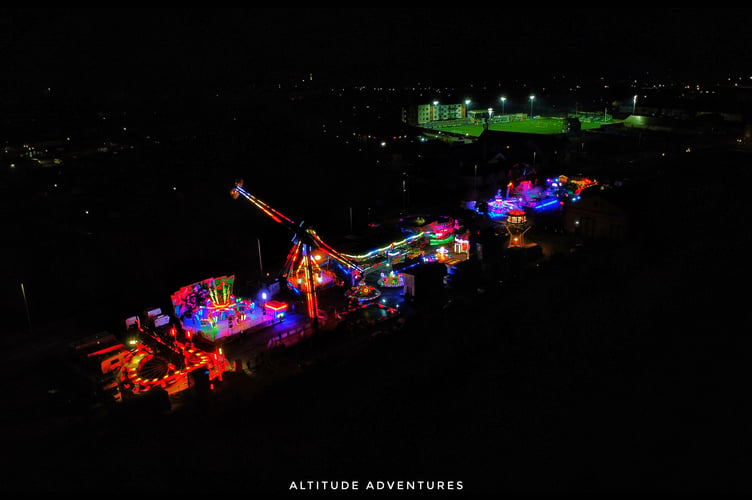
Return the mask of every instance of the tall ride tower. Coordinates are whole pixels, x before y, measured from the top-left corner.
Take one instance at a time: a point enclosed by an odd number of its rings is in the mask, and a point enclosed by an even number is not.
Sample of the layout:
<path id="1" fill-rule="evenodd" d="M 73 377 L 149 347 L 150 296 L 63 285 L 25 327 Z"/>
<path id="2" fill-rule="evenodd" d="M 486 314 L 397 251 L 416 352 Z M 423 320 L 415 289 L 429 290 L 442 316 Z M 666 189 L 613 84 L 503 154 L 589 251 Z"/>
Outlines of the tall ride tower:
<path id="1" fill-rule="evenodd" d="M 510 236 L 509 237 L 508 248 L 517 247 L 525 247 L 524 235 L 529 230 L 531 226 L 523 210 L 516 209 L 509 211 L 504 225 Z"/>

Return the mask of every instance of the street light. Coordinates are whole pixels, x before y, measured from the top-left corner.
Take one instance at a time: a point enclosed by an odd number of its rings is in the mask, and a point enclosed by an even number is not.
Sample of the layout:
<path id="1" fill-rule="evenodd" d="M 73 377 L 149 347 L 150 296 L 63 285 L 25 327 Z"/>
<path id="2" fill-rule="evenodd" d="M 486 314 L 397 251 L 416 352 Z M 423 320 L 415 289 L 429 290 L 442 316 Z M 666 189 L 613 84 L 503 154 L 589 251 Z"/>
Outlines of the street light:
<path id="1" fill-rule="evenodd" d="M 474 166 L 474 191 L 473 195 L 477 197 L 477 169 L 478 167 L 477 162 Z"/>
<path id="2" fill-rule="evenodd" d="M 505 102 L 507 98 L 503 96 L 500 99 L 502 103 L 502 115 L 506 114 L 505 113 Z"/>
<path id="3" fill-rule="evenodd" d="M 638 95 L 634 95 L 633 98 L 633 116 L 635 113 L 636 103 Z"/>
<path id="4" fill-rule="evenodd" d="M 534 95 L 530 95 L 529 100 L 530 98 L 530 118 L 532 121 L 533 117 L 533 102 L 535 98 L 535 96 Z"/>
<path id="5" fill-rule="evenodd" d="M 438 100 L 434 100 L 433 102 L 432 115 L 432 120 L 438 120 L 438 116 L 437 109 L 439 102 Z"/>
<path id="6" fill-rule="evenodd" d="M 407 173 L 403 172 L 402 186 L 403 206 L 403 212 L 406 211 L 407 199 L 407 187 L 406 183 Z"/>

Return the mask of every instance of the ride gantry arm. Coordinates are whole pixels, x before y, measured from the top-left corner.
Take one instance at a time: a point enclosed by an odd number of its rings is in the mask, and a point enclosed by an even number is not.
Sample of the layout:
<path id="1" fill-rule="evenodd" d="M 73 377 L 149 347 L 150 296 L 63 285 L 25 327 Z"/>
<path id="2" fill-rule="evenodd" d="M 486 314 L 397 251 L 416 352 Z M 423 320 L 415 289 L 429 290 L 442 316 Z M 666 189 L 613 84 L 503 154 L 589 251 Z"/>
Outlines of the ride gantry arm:
<path id="1" fill-rule="evenodd" d="M 280 223 L 286 226 L 291 230 L 297 234 L 299 230 L 294 221 L 269 205 L 246 191 L 243 187 L 244 181 L 241 179 L 236 181 L 234 186 L 231 191 L 231 195 L 235 200 L 240 196 L 242 196 L 256 206 L 263 212 L 272 218 L 276 222 Z"/>
<path id="2" fill-rule="evenodd" d="M 354 262 L 344 254 L 336 250 L 322 240 L 312 228 L 308 228 L 307 231 L 310 237 L 318 248 L 320 248 L 351 272 L 355 276 L 362 277 L 365 270 Z"/>
<path id="3" fill-rule="evenodd" d="M 316 279 L 314 275 L 314 265 L 318 270 L 318 266 L 315 262 L 314 248 L 319 249 L 339 263 L 350 276 L 354 282 L 363 280 L 364 270 L 345 255 L 337 251 L 321 239 L 312 228 L 303 223 L 296 223 L 291 219 L 245 190 L 242 179 L 236 181 L 234 186 L 230 193 L 232 197 L 236 199 L 241 196 L 250 202 L 275 221 L 285 226 L 294 233 L 293 247 L 288 254 L 282 273 L 289 283 L 295 281 L 294 287 L 298 288 L 297 281 L 293 275 L 302 270 L 303 276 L 300 288 L 306 297 L 308 312 L 315 329 L 318 329 L 318 301 L 316 293 Z M 301 258 L 300 265 L 296 267 L 297 260 Z"/>
<path id="4" fill-rule="evenodd" d="M 236 181 L 234 186 L 230 194 L 236 199 L 241 196 L 249 201 L 275 221 L 284 225 L 294 233 L 295 237 L 295 241 L 299 241 L 308 246 L 319 248 L 334 259 L 352 274 L 355 281 L 359 280 L 364 274 L 364 269 L 358 265 L 345 255 L 324 242 L 314 229 L 302 223 L 297 223 L 277 210 L 255 196 L 251 194 L 243 187 L 244 181 L 241 179 Z M 294 256 L 292 254 L 288 258 L 292 257 L 293 262 L 300 253 L 296 251 Z"/>

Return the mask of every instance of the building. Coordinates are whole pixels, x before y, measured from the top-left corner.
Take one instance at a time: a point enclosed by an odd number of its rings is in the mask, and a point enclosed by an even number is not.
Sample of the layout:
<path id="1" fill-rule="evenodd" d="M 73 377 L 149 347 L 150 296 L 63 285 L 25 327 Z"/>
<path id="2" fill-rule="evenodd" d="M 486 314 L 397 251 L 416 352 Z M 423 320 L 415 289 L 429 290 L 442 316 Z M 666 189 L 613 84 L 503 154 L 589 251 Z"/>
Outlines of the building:
<path id="1" fill-rule="evenodd" d="M 467 117 L 467 107 L 463 104 L 449 104 L 433 103 L 431 104 L 421 104 L 409 107 L 403 114 L 403 120 L 410 125 L 419 127 L 431 122 L 463 119 Z"/>

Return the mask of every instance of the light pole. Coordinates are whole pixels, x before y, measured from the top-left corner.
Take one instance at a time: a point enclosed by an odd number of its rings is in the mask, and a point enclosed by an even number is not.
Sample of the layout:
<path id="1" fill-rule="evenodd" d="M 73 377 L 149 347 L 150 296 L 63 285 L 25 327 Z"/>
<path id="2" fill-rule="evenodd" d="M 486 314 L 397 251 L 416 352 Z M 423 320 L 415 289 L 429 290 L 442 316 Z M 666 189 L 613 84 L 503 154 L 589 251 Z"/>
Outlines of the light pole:
<path id="1" fill-rule="evenodd" d="M 500 98 L 502 105 L 502 117 L 505 113 L 505 102 L 507 98 L 503 96 Z"/>
<path id="2" fill-rule="evenodd" d="M 477 162 L 474 166 L 474 196 L 477 197 L 477 166 L 478 168 Z"/>
<path id="3" fill-rule="evenodd" d="M 533 117 L 533 102 L 535 98 L 535 96 L 534 95 L 530 95 L 529 100 L 530 98 L 530 118 L 532 121 Z"/>
<path id="4" fill-rule="evenodd" d="M 403 172 L 402 188 L 403 206 L 403 213 L 406 212 L 407 198 L 407 192 L 406 179 L 407 173 Z"/>
<path id="5" fill-rule="evenodd" d="M 635 113 L 637 97 L 639 96 L 635 95 L 633 97 L 633 116 Z"/>
<path id="6" fill-rule="evenodd" d="M 470 99 L 466 99 L 465 101 L 466 107 L 466 117 L 468 116 L 469 106 L 469 105 L 472 101 Z"/>
<path id="7" fill-rule="evenodd" d="M 25 289 L 23 282 L 21 282 L 20 287 L 21 285 L 21 290 L 24 302 L 26 313 L 28 326 L 30 335 L 32 332 L 32 326 L 30 314 L 29 309 L 28 302 Z"/>

